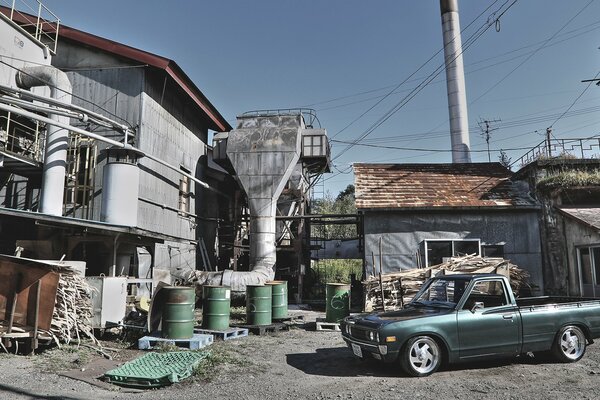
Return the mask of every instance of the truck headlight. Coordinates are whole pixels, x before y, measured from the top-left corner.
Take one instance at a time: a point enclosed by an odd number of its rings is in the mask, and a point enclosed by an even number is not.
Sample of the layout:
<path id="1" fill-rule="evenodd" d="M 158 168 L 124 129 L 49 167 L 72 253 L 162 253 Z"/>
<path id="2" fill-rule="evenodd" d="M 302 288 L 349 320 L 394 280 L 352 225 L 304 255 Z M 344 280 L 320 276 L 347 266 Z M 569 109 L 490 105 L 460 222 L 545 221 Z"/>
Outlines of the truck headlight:
<path id="1" fill-rule="evenodd" d="M 368 337 L 370 341 L 378 341 L 378 333 L 375 331 L 369 331 L 368 333 Z"/>

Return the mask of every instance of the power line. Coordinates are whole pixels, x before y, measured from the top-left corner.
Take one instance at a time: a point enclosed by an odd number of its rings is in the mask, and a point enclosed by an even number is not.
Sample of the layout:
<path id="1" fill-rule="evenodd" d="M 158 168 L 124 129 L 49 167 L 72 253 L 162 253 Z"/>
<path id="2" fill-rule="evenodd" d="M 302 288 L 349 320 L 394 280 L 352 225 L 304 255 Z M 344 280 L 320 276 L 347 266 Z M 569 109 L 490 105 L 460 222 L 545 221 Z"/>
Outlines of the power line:
<path id="1" fill-rule="evenodd" d="M 393 115 L 410 101 L 444 70 L 445 64 L 443 64 L 435 70 L 422 82 L 416 87 L 406 96 L 402 99 L 385 114 L 373 124 L 361 135 L 340 152 L 333 160 L 338 158 L 359 142 L 365 138 L 385 122 Z M 507 0 L 499 9 L 492 14 L 494 18 L 490 20 L 490 18 L 473 34 L 469 37 L 465 43 L 460 54 L 455 55 L 454 59 L 460 56 L 474 43 L 518 1 L 514 0 L 506 9 L 502 10 L 502 8 L 510 1 Z M 498 13 L 501 13 L 496 17 L 494 16 Z"/>
<path id="2" fill-rule="evenodd" d="M 484 92 L 482 94 L 468 104 L 470 105 L 474 103 L 489 93 L 499 85 L 529 60 L 542 49 L 546 47 L 549 42 L 551 41 L 578 16 L 590 5 L 595 1 L 591 0 L 564 24 L 551 36 L 542 43 L 542 45 L 537 48 L 524 60 L 517 65 L 512 70 Z"/>
<path id="3" fill-rule="evenodd" d="M 334 134 L 331 138 L 332 139 L 347 129 L 359 120 L 382 102 L 391 95 L 401 86 L 422 69 L 442 51 L 443 51 L 443 47 L 435 53 L 412 73 L 406 78 L 402 81 L 393 87 L 394 88 L 390 91 L 375 103 L 339 131 Z M 462 30 L 464 31 L 469 27 L 495 4 L 500 0 L 494 0 L 494 2 L 490 5 L 483 11 L 470 23 Z M 452 43 L 456 38 L 456 37 L 452 39 Z"/>
<path id="4" fill-rule="evenodd" d="M 588 83 L 581 93 L 577 96 L 574 100 L 560 116 L 548 127 L 551 128 L 562 118 L 566 115 L 575 104 L 586 92 L 589 88 L 593 82 L 597 80 L 598 76 L 600 76 L 600 70 L 591 81 L 589 79 Z"/>

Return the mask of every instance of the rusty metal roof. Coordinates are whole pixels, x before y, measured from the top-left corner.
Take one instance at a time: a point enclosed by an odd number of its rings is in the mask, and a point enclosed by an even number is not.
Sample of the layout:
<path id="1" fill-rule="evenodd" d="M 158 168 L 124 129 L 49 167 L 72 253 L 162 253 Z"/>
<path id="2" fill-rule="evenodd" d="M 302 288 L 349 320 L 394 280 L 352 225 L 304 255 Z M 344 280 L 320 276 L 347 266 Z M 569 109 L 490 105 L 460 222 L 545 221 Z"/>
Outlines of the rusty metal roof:
<path id="1" fill-rule="evenodd" d="M 600 207 L 560 207 L 559 211 L 583 224 L 588 226 L 593 229 L 600 231 Z"/>
<path id="2" fill-rule="evenodd" d="M 499 163 L 439 164 L 368 164 L 354 163 L 356 205 L 357 209 L 394 209 L 478 207 L 529 207 L 536 206 L 535 202 L 528 194 L 527 185 L 523 182 L 514 182 L 509 179 L 514 174 Z"/>

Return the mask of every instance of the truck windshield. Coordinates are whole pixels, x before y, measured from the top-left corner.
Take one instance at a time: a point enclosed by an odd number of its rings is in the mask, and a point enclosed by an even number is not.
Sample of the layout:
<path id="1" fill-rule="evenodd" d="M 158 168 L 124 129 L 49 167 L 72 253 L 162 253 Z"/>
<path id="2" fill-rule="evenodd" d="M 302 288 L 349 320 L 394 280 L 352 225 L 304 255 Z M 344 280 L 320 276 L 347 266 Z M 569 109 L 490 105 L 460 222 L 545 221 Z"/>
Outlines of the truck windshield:
<path id="1" fill-rule="evenodd" d="M 427 306 L 449 308 L 454 308 L 460 300 L 464 292 L 468 280 L 460 279 L 434 279 L 429 282 L 424 291 L 414 298 L 409 304 L 415 306 Z"/>

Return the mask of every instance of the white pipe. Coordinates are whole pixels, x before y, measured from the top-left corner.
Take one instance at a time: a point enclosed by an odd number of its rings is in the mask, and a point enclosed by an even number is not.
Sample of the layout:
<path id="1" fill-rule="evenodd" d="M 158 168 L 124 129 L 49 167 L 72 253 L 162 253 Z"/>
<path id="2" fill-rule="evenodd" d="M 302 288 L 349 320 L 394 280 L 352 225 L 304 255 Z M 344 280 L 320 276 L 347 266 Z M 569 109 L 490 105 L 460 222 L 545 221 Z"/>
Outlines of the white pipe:
<path id="1" fill-rule="evenodd" d="M 84 115 L 89 116 L 102 121 L 119 130 L 132 130 L 132 128 L 108 118 L 103 115 L 84 108 L 74 104 L 65 103 L 59 100 L 36 94 L 29 91 L 11 87 L 0 84 L 0 91 L 6 93 L 18 94 L 22 98 L 26 98 L 42 102 L 62 108 L 80 113 Z"/>
<path id="2" fill-rule="evenodd" d="M 192 175 L 187 173 L 176 167 L 171 165 L 164 161 L 136 148 L 91 132 L 86 131 L 82 129 L 59 122 L 19 108 L 3 104 L 0 103 L 0 110 L 6 111 L 20 115 L 43 122 L 49 125 L 57 126 L 82 135 L 88 137 L 119 147 L 128 148 L 140 152 L 143 156 L 156 162 L 182 175 L 186 176 L 193 181 L 199 184 L 205 188 L 210 188 L 210 186 L 205 182 L 198 179 Z"/>
<path id="3" fill-rule="evenodd" d="M 45 152 L 40 199 L 40 212 L 57 216 L 62 216 L 67 159 L 68 140 L 69 130 L 55 125 L 50 125 L 47 130 Z M 67 74 L 51 66 L 34 66 L 26 67 L 16 73 L 16 84 L 21 88 L 28 89 L 38 86 L 50 86 L 51 97 L 65 103 L 70 103 L 72 87 Z M 57 114 L 49 114 L 49 118 L 54 121 L 68 124 L 70 118 Z"/>
<path id="4" fill-rule="evenodd" d="M 446 67 L 447 90 L 451 136 L 452 158 L 453 163 L 470 163 L 470 145 L 468 125 L 468 118 L 466 94 L 462 53 L 461 35 L 457 0 L 440 0 L 440 5 L 442 16 L 442 24 L 444 48 L 444 52 Z"/>

